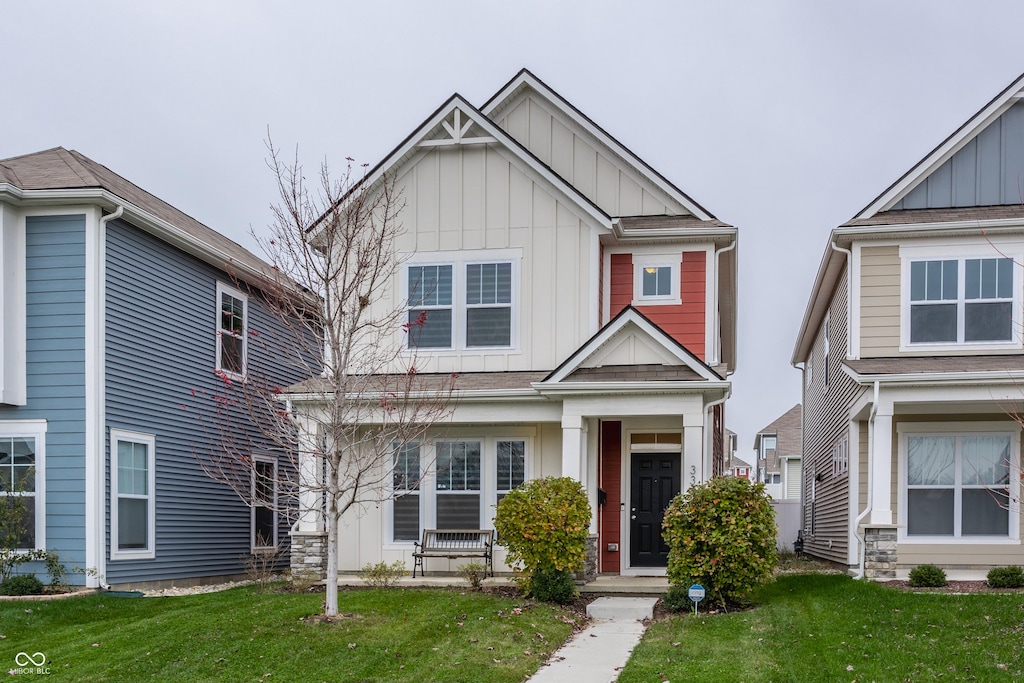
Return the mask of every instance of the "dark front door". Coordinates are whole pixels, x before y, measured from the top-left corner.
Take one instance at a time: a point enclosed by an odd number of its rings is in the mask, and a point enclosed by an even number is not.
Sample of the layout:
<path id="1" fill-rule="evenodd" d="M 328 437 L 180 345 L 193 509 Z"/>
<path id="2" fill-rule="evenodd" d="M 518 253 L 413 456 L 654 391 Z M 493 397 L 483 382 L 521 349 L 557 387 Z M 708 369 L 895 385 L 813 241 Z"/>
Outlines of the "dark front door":
<path id="1" fill-rule="evenodd" d="M 680 454 L 633 454 L 631 460 L 630 563 L 632 567 L 658 567 L 667 565 L 668 548 L 662 539 L 661 528 L 664 512 L 674 496 L 680 492 Z"/>

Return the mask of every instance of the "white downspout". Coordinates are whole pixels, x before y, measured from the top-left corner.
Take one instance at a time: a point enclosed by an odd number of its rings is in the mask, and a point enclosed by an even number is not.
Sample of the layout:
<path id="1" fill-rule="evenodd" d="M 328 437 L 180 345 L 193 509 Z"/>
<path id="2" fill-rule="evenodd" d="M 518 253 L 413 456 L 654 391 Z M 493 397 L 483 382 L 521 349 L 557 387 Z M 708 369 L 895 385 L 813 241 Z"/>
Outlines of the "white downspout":
<path id="1" fill-rule="evenodd" d="M 87 495 L 86 516 L 90 517 L 89 500 L 97 507 L 91 511 L 92 520 L 96 527 L 99 544 L 96 560 L 96 574 L 99 587 L 104 590 L 109 590 L 110 586 L 106 579 L 106 552 L 107 548 L 105 516 L 104 511 L 106 507 L 104 498 L 105 494 L 105 467 L 107 460 L 105 456 L 105 404 L 104 400 L 105 388 L 105 367 L 99 371 L 98 400 L 93 409 L 98 411 L 98 420 L 86 419 L 86 425 L 95 424 L 100 426 L 93 438 L 87 440 L 86 460 L 90 460 L 90 451 L 92 451 L 91 463 L 87 463 L 87 471 L 99 476 L 100 484 L 97 491 Z M 113 213 L 100 217 L 98 234 L 102 244 L 106 224 L 121 217 L 124 212 L 124 206 L 119 204 Z M 97 322 L 101 358 L 105 357 L 104 310 L 104 299 L 97 304 L 101 315 Z M 102 295 L 105 289 L 104 275 L 100 273 L 100 290 L 97 294 Z M 97 254 L 99 263 L 103 264 L 104 254 Z M 87 413 L 91 410 L 87 404 L 86 409 Z"/>
<path id="2" fill-rule="evenodd" d="M 712 268 L 713 272 L 712 277 L 713 307 L 711 312 L 713 321 L 712 338 L 712 357 L 708 364 L 714 366 L 720 363 L 721 340 L 720 325 L 719 300 L 718 271 L 720 255 L 725 252 L 735 249 L 738 240 L 734 239 L 729 245 L 715 251 L 712 260 Z"/>
<path id="3" fill-rule="evenodd" d="M 873 400 L 868 423 L 868 445 L 867 462 L 868 466 L 867 477 L 867 504 L 865 510 L 859 514 L 854 523 L 853 532 L 859 546 L 858 555 L 859 559 L 857 579 L 864 578 L 866 547 L 864 540 L 858 532 L 860 523 L 872 510 L 873 455 L 874 423 L 878 405 L 879 395 L 879 381 L 875 380 L 873 388 Z"/>
<path id="4" fill-rule="evenodd" d="M 730 387 L 722 398 L 707 403 L 704 408 L 705 442 L 705 456 L 702 460 L 702 470 L 700 482 L 707 481 L 706 477 L 704 476 L 709 469 L 713 471 L 713 464 L 710 468 L 708 465 L 713 457 L 713 425 L 711 421 L 710 414 L 711 409 L 718 405 L 721 405 L 731 397 L 731 389 Z"/>

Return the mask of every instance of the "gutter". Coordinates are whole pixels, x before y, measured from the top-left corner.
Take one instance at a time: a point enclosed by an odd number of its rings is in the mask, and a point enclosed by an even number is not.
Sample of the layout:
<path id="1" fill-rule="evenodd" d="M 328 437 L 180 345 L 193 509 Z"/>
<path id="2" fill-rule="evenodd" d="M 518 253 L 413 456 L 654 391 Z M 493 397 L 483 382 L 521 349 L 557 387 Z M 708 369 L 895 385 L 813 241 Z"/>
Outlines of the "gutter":
<path id="1" fill-rule="evenodd" d="M 851 354 L 852 340 L 852 300 L 853 296 L 852 287 L 852 250 L 841 247 L 834 241 L 830 241 L 830 247 L 834 250 L 846 255 L 847 274 L 846 317 L 846 360 L 853 360 L 853 355 Z"/>
<path id="2" fill-rule="evenodd" d="M 712 288 L 714 304 L 712 308 L 711 315 L 713 321 L 712 338 L 712 347 L 713 355 L 711 361 L 707 363 L 712 366 L 720 364 L 720 356 L 722 344 L 720 330 L 719 291 L 718 281 L 719 263 L 721 254 L 732 250 L 736 248 L 738 241 L 735 237 L 728 246 L 718 249 L 714 252 L 712 262 Z M 728 374 L 732 374 L 731 370 Z"/>

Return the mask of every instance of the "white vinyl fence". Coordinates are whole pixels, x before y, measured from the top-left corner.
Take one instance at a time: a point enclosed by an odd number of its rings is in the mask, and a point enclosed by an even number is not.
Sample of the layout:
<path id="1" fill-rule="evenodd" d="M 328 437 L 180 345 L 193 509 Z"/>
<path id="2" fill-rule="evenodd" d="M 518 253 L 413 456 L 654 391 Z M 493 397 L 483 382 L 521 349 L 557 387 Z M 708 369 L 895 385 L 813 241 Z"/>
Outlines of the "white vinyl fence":
<path id="1" fill-rule="evenodd" d="M 772 500 L 771 504 L 775 510 L 777 529 L 777 548 L 781 551 L 792 551 L 798 532 L 801 527 L 801 507 L 799 499 L 789 499 L 785 500 Z"/>

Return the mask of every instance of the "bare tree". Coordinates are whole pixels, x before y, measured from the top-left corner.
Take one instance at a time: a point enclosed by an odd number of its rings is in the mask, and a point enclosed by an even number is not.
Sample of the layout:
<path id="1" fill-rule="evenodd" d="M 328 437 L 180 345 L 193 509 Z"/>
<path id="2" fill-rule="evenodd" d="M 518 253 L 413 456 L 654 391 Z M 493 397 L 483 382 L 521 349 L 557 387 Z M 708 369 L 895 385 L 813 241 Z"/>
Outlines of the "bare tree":
<path id="1" fill-rule="evenodd" d="M 294 511 L 297 498 L 299 515 L 322 521 L 327 543 L 325 616 L 336 616 L 340 517 L 363 504 L 379 502 L 391 496 L 394 459 L 405 445 L 421 440 L 430 427 L 450 416 L 455 375 L 419 373 L 406 338 L 423 320 L 410 320 L 402 298 L 397 295 L 401 202 L 389 177 L 371 184 L 350 165 L 337 180 L 323 164 L 315 191 L 308 187 L 298 160 L 284 164 L 277 149 L 268 141 L 269 161 L 281 194 L 267 236 L 253 233 L 273 268 L 265 280 L 252 287 L 273 315 L 273 330 L 250 329 L 247 341 L 301 372 L 304 380 L 287 388 L 272 383 L 250 363 L 243 381 L 233 372 L 220 373 L 223 391 L 206 402 L 219 416 L 203 423 L 218 425 L 218 449 L 199 458 L 208 474 L 232 487 L 250 505 L 269 505 L 268 497 L 255 494 L 253 449 L 270 446 L 285 462 L 278 475 L 283 495 L 277 501 L 278 508 Z M 241 436 L 227 416 L 244 416 L 255 428 L 250 437 Z"/>

